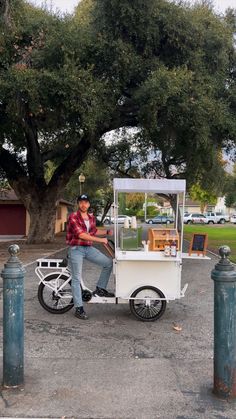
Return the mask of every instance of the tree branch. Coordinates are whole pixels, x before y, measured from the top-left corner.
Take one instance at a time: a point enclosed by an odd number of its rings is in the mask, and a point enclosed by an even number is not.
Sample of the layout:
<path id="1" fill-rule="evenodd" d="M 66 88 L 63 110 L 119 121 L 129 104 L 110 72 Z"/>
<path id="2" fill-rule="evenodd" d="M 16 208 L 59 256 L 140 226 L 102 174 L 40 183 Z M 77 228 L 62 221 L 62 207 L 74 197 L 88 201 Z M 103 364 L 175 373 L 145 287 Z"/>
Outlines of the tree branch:
<path id="1" fill-rule="evenodd" d="M 63 152 L 65 151 L 65 147 L 63 146 L 59 146 L 61 147 L 58 147 L 53 150 L 53 149 L 46 151 L 42 153 L 42 159 L 45 164 L 48 160 L 52 160 L 58 157 L 61 157 Z"/>
<path id="2" fill-rule="evenodd" d="M 27 177 L 27 174 L 19 163 L 16 157 L 9 152 L 9 151 L 2 147 L 0 150 L 0 165 L 3 170 L 6 174 L 6 176 L 10 182 L 16 180 L 20 177 Z"/>
<path id="3" fill-rule="evenodd" d="M 124 104 L 118 106 L 117 108 L 117 112 L 113 112 L 114 116 L 105 127 L 104 133 L 113 130 L 123 127 L 135 127 L 139 125 L 138 120 L 138 114 L 139 108 L 137 105 L 133 104 L 131 100 L 127 99 Z"/>
<path id="4" fill-rule="evenodd" d="M 169 165 L 166 159 L 166 157 L 164 153 L 165 152 L 162 152 L 161 161 L 162 159 L 163 168 L 166 174 L 166 178 L 170 178 L 169 179 L 172 177 L 171 174 L 169 167 Z"/>
<path id="5" fill-rule="evenodd" d="M 10 8 L 10 0 L 0 0 L 0 13 L 2 14 L 2 18 L 4 23 L 6 27 L 10 29 L 12 25 L 11 23 Z"/>
<path id="6" fill-rule="evenodd" d="M 30 178 L 34 179 L 36 183 L 45 187 L 46 183 L 44 177 L 44 170 L 42 157 L 40 147 L 38 141 L 38 132 L 36 123 L 35 123 L 33 114 L 30 111 L 28 103 L 24 102 L 19 94 L 18 99 L 19 118 L 25 137 L 26 141 L 27 153 L 27 163 L 29 175 Z"/>
<path id="7" fill-rule="evenodd" d="M 34 178 L 36 180 L 40 180 L 41 183 L 44 178 L 44 176 L 43 163 L 40 148 L 37 137 L 37 129 L 33 122 L 28 120 L 26 121 L 25 122 L 25 136 L 27 144 L 27 164 L 29 172 L 30 177 Z"/>
<path id="8" fill-rule="evenodd" d="M 82 139 L 71 151 L 67 158 L 63 160 L 63 161 L 58 167 L 55 171 L 47 187 L 53 188 L 59 186 L 58 190 L 60 191 L 68 182 L 70 178 L 76 169 L 82 164 L 86 157 L 91 147 L 92 141 L 93 143 L 93 138 L 87 138 Z"/>

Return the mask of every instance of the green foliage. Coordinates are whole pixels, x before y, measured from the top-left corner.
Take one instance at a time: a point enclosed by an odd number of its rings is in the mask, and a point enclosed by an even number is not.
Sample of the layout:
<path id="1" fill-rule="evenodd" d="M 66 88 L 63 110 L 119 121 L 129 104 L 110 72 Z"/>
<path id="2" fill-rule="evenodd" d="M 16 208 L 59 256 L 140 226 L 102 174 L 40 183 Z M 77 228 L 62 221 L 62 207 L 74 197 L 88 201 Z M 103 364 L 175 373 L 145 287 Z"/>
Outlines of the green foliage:
<path id="1" fill-rule="evenodd" d="M 94 0 L 82 0 L 84 1 L 80 1 L 76 9 L 74 19 L 74 23 L 84 29 L 88 29 L 91 24 L 92 18 L 92 11 L 94 4 Z"/>
<path id="2" fill-rule="evenodd" d="M 0 177 L 0 190 L 4 189 L 5 190 L 9 190 L 10 188 L 10 186 L 7 180 L 5 179 Z"/>
<path id="3" fill-rule="evenodd" d="M 58 147 L 62 157 L 67 155 L 70 148 L 81 136 L 83 132 L 95 132 L 97 127 L 106 116 L 106 107 L 102 105 L 106 95 L 106 84 L 94 78 L 92 66 L 83 67 L 79 59 L 77 43 L 80 35 L 76 29 L 69 21 L 60 19 L 30 5 L 22 3 L 22 10 L 17 19 L 17 25 L 14 31 L 0 40 L 1 57 L 0 62 L 0 88 L 2 104 L 0 111 L 1 126 L 0 139 L 7 138 L 9 143 L 13 143 L 19 151 L 27 147 L 24 134 L 25 128 L 22 124 L 22 116 L 35 126 L 41 137 L 41 148 L 42 152 Z M 62 147 L 63 142 L 66 149 Z"/>
<path id="4" fill-rule="evenodd" d="M 144 203 L 144 194 L 140 193 L 128 193 L 126 197 L 126 205 L 130 212 L 131 209 L 134 212 L 142 208 Z"/>
<path id="5" fill-rule="evenodd" d="M 225 199 L 225 204 L 227 208 L 233 208 L 231 207 L 236 206 L 236 190 L 233 194 L 233 192 L 230 193 L 230 192 L 226 194 Z"/>
<path id="6" fill-rule="evenodd" d="M 119 205 L 118 213 L 121 214 L 126 214 L 126 209 L 127 205 L 126 204 L 126 194 L 124 193 L 119 193 L 118 198 L 118 207 Z"/>
<path id="7" fill-rule="evenodd" d="M 77 198 L 80 193 L 80 188 L 79 177 L 80 173 L 83 173 L 85 177 L 85 182 L 81 185 L 82 189 L 82 192 L 87 193 L 90 197 L 92 206 L 97 212 L 103 208 L 108 200 L 112 202 L 113 198 L 112 188 L 110 175 L 106 165 L 101 162 L 97 160 L 96 156 L 89 155 L 87 159 L 80 168 L 81 169 L 76 170 L 74 174 L 67 185 L 65 191 L 65 198 L 71 201 L 76 202 Z"/>
<path id="8" fill-rule="evenodd" d="M 190 196 L 193 200 L 198 201 L 200 202 L 201 206 L 201 212 L 204 212 L 206 206 L 209 204 L 215 205 L 217 201 L 217 196 L 212 192 L 204 190 L 198 183 L 193 185 L 192 186 L 190 190 Z"/>
<path id="9" fill-rule="evenodd" d="M 147 217 L 152 217 L 159 214 L 159 212 L 157 208 L 158 207 L 152 206 L 147 206 Z"/>
<path id="10" fill-rule="evenodd" d="M 159 213 L 158 209 L 154 206 L 148 206 L 147 209 L 147 214 L 146 212 L 147 218 L 153 217 L 159 214 Z M 144 218 L 145 214 L 145 212 L 142 208 L 142 210 L 138 210 L 137 215 L 139 217 L 140 217 Z"/>
<path id="11" fill-rule="evenodd" d="M 142 163 L 141 174 L 162 177 L 182 177 L 187 178 L 189 185 L 197 181 L 203 184 L 210 171 L 214 171 L 219 149 L 231 141 L 235 143 L 236 134 L 235 111 L 235 52 L 233 48 L 233 30 L 228 18 L 220 19 L 208 5 L 197 5 L 192 8 L 163 1 L 111 1 L 99 0 L 95 9 L 97 16 L 96 24 L 102 51 L 102 57 L 109 69 L 107 75 L 111 77 L 116 87 L 122 88 L 123 94 L 123 108 L 131 108 L 134 116 L 142 128 L 139 133 L 139 140 L 133 140 L 137 148 L 136 165 L 138 154 Z M 216 178 L 212 176 L 208 183 L 214 184 Z M 110 41 L 111 47 L 107 48 Z"/>

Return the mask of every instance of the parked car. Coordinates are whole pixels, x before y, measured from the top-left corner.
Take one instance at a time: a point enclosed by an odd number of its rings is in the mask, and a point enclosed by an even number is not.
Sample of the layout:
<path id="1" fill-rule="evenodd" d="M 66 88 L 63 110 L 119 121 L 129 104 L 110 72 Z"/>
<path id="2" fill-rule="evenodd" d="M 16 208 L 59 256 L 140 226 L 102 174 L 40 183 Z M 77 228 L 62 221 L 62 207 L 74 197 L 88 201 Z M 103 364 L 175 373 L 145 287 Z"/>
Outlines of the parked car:
<path id="1" fill-rule="evenodd" d="M 123 224 L 126 218 L 127 219 L 128 219 L 129 222 L 131 222 L 131 217 L 126 215 L 118 215 L 117 219 L 118 224 Z M 116 219 L 113 217 L 111 217 L 111 222 L 113 225 L 116 221 Z"/>
<path id="2" fill-rule="evenodd" d="M 107 215 L 103 221 L 103 224 L 111 224 L 110 217 L 108 216 Z M 100 214 L 96 216 L 97 221 L 100 223 L 101 223 L 102 217 L 102 215 Z"/>
<path id="3" fill-rule="evenodd" d="M 208 219 L 209 220 L 208 224 L 217 224 L 215 223 L 224 224 L 225 222 L 229 222 L 229 216 L 221 213 L 219 212 L 209 212 L 205 213 L 205 215 Z"/>
<path id="4" fill-rule="evenodd" d="M 151 224 L 167 224 L 174 223 L 174 218 L 170 216 L 163 216 L 159 215 L 152 218 L 148 219 L 146 219 L 146 223 Z"/>
<path id="5" fill-rule="evenodd" d="M 185 224 L 194 224 L 199 223 L 204 224 L 208 224 L 209 222 L 208 218 L 203 214 L 199 213 L 191 213 L 193 214 L 188 214 L 186 217 L 184 214 L 183 220 Z"/>
<path id="6" fill-rule="evenodd" d="M 236 224 L 236 214 L 232 215 L 230 217 L 230 222 Z"/>
<path id="7" fill-rule="evenodd" d="M 103 222 L 104 226 L 105 225 L 111 224 L 111 219 L 108 217 L 106 217 Z"/>

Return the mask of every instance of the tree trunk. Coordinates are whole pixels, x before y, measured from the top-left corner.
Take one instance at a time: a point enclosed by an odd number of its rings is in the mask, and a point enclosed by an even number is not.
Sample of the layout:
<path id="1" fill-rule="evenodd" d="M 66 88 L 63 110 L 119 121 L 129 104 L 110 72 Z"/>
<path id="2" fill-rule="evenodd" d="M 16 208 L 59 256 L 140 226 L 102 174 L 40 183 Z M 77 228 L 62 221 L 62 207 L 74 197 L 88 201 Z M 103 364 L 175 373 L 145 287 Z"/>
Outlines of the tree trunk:
<path id="1" fill-rule="evenodd" d="M 5 172 L 10 185 L 24 205 L 30 216 L 30 226 L 28 236 L 28 243 L 44 243 L 53 241 L 55 233 L 55 226 L 57 201 L 61 198 L 65 187 L 71 176 L 74 172 L 82 163 L 85 159 L 91 146 L 88 136 L 79 142 L 57 168 L 54 173 L 48 184 L 46 182 L 44 178 L 44 164 L 46 160 L 42 158 L 39 147 L 37 137 L 37 132 L 32 124 L 28 124 L 24 131 L 28 141 L 27 146 L 27 159 L 28 173 L 15 157 L 10 151 L 0 147 L 0 166 Z"/>
<path id="2" fill-rule="evenodd" d="M 177 229 L 179 233 L 181 232 L 182 228 L 182 216 L 180 211 L 180 207 L 176 208 L 177 201 L 177 196 L 173 194 L 174 195 L 170 195 L 170 203 L 175 215 L 175 217 L 178 215 L 178 222 Z M 177 208 L 178 213 L 177 215 L 176 213 L 176 210 Z"/>
<path id="3" fill-rule="evenodd" d="M 54 241 L 55 231 L 55 224 L 56 218 L 57 202 L 62 192 L 61 188 L 57 187 L 52 188 L 44 187 L 38 187 L 34 184 L 30 184 L 25 178 L 18 178 L 18 180 L 10 183 L 19 198 L 24 205 L 30 216 L 30 224 L 27 242 L 30 243 L 45 243 Z"/>
<path id="4" fill-rule="evenodd" d="M 28 209 L 30 217 L 30 225 L 27 242 L 30 243 L 46 243 L 54 241 L 55 232 L 56 210 L 57 206 L 55 200 L 51 201 L 47 199 L 40 203 L 36 201 L 32 201 Z"/>
<path id="5" fill-rule="evenodd" d="M 206 212 L 208 204 L 208 202 L 206 203 L 205 201 L 203 204 L 203 201 L 200 205 L 200 207 L 201 213 L 202 213 Z"/>

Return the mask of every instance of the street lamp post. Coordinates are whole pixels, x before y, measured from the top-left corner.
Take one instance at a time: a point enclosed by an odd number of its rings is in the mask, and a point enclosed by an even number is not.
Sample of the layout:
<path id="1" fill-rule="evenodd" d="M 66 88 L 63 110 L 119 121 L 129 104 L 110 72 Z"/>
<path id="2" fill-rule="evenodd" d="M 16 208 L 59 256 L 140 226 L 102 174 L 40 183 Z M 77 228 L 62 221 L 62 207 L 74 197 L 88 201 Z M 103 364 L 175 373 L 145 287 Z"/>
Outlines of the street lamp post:
<path id="1" fill-rule="evenodd" d="M 82 185 L 83 185 L 85 181 L 85 177 L 82 172 L 79 176 L 80 191 L 80 196 L 82 193 L 82 189 L 83 189 Z"/>
<path id="2" fill-rule="evenodd" d="M 144 212 L 144 217 L 146 223 L 147 215 L 147 193 L 145 193 L 145 197 Z"/>

